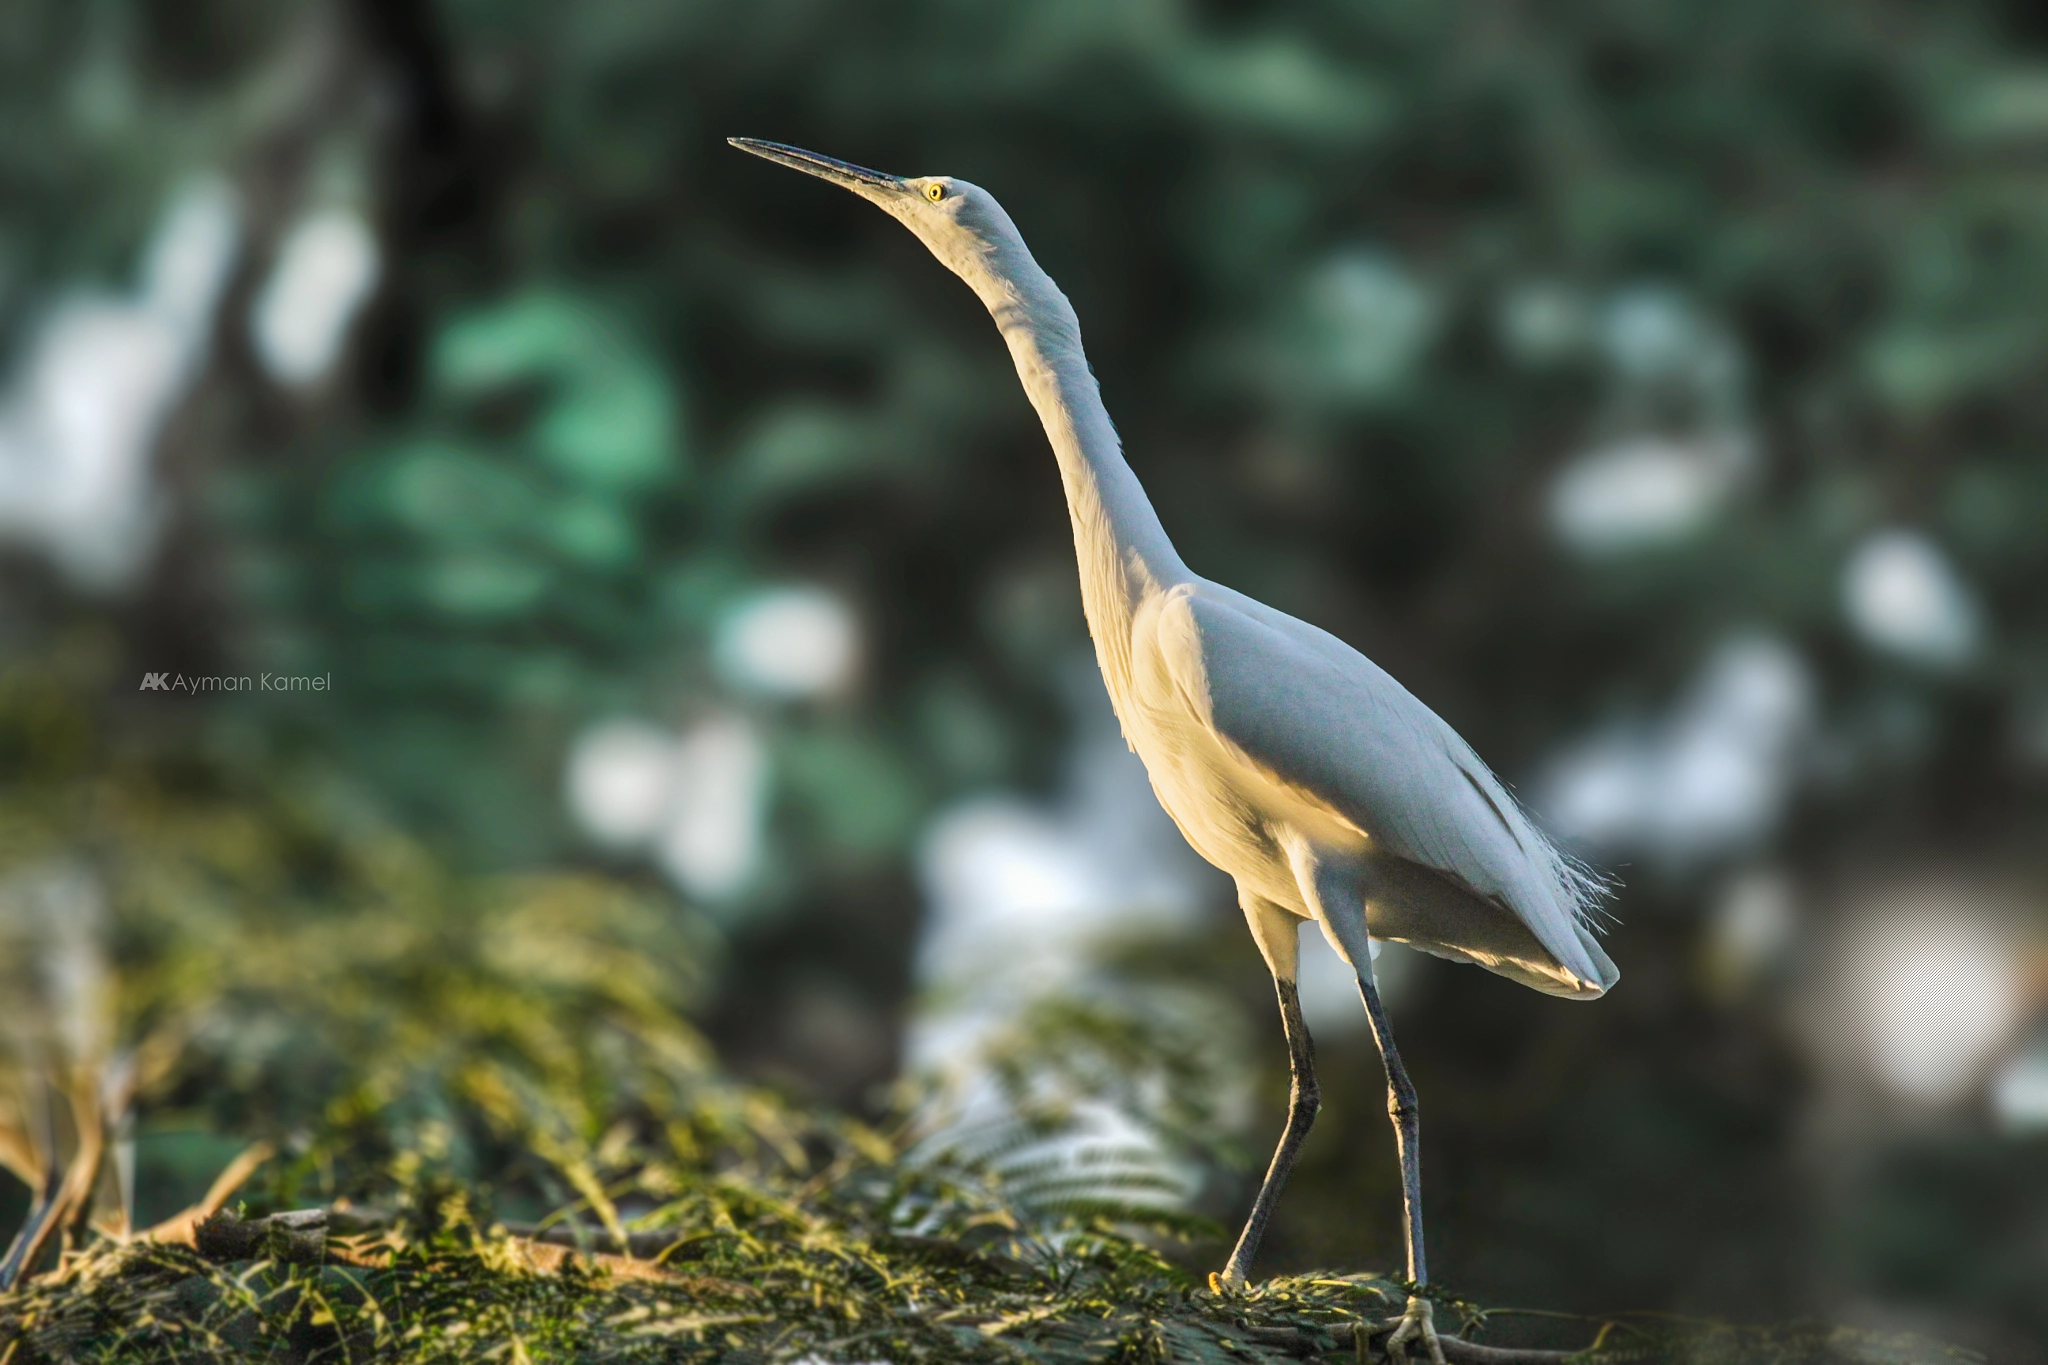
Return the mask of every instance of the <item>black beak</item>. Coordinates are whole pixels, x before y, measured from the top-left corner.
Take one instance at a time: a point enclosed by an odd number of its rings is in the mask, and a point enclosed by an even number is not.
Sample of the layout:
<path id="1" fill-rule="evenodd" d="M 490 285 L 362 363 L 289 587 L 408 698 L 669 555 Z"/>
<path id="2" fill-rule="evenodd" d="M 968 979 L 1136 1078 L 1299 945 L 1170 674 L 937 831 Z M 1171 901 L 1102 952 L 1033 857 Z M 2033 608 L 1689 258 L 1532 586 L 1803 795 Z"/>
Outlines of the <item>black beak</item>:
<path id="1" fill-rule="evenodd" d="M 729 144 L 773 162 L 819 177 L 859 193 L 878 190 L 902 190 L 906 183 L 903 178 L 882 173 L 784 144 L 749 138 L 728 138 Z"/>

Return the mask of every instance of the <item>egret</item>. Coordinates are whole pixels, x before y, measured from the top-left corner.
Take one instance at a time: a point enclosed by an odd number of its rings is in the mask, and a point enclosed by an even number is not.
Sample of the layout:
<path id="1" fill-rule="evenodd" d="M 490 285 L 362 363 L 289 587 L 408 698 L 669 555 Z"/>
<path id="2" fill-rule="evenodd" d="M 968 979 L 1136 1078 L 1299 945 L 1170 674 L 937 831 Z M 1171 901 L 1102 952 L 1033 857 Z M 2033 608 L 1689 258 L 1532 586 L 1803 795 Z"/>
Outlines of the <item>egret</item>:
<path id="1" fill-rule="evenodd" d="M 1274 978 L 1292 1070 L 1288 1114 L 1276 1151 L 1216 1289 L 1241 1290 L 1267 1223 L 1321 1103 L 1296 985 L 1299 928 L 1312 919 L 1353 971 L 1384 1067 L 1401 1172 L 1409 1300 L 1388 1344 L 1395 1356 L 1419 1340 L 1438 1364 L 1444 1360 L 1429 1310 L 1421 1202 L 1418 1105 L 1377 990 L 1371 962 L 1381 940 L 1484 967 L 1553 996 L 1594 999 L 1619 977 L 1592 931 L 1603 884 L 1546 839 L 1468 743 L 1387 673 L 1332 635 L 1195 574 L 1180 559 L 1122 451 L 1085 356 L 1073 306 L 1031 255 L 1009 215 L 986 190 L 953 177 L 888 175 L 776 142 L 734 138 L 733 146 L 848 189 L 897 218 L 976 293 L 992 314 L 1054 451 L 1072 521 L 1085 616 L 1104 681 L 1126 739 L 1145 765 L 1158 798 L 1196 852 L 1233 878 L 1250 931 Z"/>

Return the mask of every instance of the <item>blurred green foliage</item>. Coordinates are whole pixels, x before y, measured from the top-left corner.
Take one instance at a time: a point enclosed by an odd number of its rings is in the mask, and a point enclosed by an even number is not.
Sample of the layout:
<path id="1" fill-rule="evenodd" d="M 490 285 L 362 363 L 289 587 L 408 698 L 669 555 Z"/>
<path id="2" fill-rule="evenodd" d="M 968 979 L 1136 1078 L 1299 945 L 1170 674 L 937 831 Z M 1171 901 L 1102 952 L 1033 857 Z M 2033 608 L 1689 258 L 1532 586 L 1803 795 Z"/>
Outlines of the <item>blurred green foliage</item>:
<path id="1" fill-rule="evenodd" d="M 687 466 L 675 388 L 619 320 L 589 300 L 557 290 L 542 289 L 453 317 L 432 341 L 416 418 L 388 440 L 336 463 L 246 473 L 233 501 L 265 573 L 252 627 L 263 631 L 267 659 L 289 644 L 280 665 L 301 673 L 342 673 L 346 695 L 313 719 L 329 744 L 355 745 L 367 772 L 495 862 L 524 860 L 559 830 L 558 789 L 531 770 L 538 755 L 506 749 L 503 732 L 521 719 L 582 707 L 649 708 L 631 680 L 673 660 L 659 580 L 646 569 L 647 550 L 685 486 Z M 716 547 L 705 546 L 670 573 L 684 579 L 722 562 Z"/>

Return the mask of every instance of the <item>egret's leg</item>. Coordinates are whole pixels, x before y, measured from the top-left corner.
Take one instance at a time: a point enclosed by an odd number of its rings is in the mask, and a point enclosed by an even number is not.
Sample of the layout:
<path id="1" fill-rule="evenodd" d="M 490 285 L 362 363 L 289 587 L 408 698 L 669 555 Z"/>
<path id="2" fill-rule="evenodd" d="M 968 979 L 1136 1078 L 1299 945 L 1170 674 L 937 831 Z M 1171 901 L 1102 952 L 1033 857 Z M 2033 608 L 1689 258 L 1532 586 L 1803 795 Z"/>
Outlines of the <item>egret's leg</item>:
<path id="1" fill-rule="evenodd" d="M 1414 1088 L 1402 1062 L 1375 982 L 1366 902 L 1372 877 L 1371 865 L 1325 861 L 1304 841 L 1290 849 L 1298 878 L 1328 939 L 1354 970 L 1376 1045 L 1380 1051 L 1388 1082 L 1389 1112 L 1395 1133 L 1402 1180 L 1403 1222 L 1409 1279 L 1419 1291 L 1427 1282 L 1421 1202 L 1419 1130 L 1419 1106 Z M 1386 1346 L 1391 1359 L 1403 1362 L 1409 1342 L 1422 1340 L 1434 1365 L 1445 1365 L 1441 1347 L 1433 1324 L 1429 1299 L 1413 1293 Z"/>
<path id="2" fill-rule="evenodd" d="M 1243 1230 L 1221 1276 L 1219 1285 L 1232 1289 L 1243 1288 L 1266 1227 L 1320 1107 L 1320 1093 L 1314 1070 L 1312 1041 L 1303 1020 L 1296 983 L 1291 978 L 1274 977 L 1290 1059 L 1290 1093 L 1286 1122 L 1282 1135 Z"/>
<path id="3" fill-rule="evenodd" d="M 1395 1131 L 1402 1177 L 1403 1213 L 1408 1279 L 1419 1286 L 1427 1283 L 1420 1196 L 1419 1109 L 1414 1088 L 1402 1063 L 1375 983 L 1367 901 L 1372 893 L 1374 872 L 1370 863 L 1354 859 L 1328 859 L 1310 842 L 1296 837 L 1287 848 L 1299 884 L 1329 942 L 1355 973 L 1375 1042 L 1381 1054 L 1388 1082 L 1389 1111 Z"/>
<path id="4" fill-rule="evenodd" d="M 1408 1278 L 1416 1284 L 1426 1284 L 1427 1276 L 1422 1219 L 1419 1150 L 1419 1108 L 1416 1092 L 1402 1062 L 1369 965 L 1356 975 L 1373 1035 L 1382 1057 L 1388 1084 L 1388 1111 L 1394 1128 L 1401 1171 Z"/>
<path id="5" fill-rule="evenodd" d="M 1401 1171 L 1408 1279 L 1419 1288 L 1428 1283 L 1422 1221 L 1419 1151 L 1419 1106 L 1414 1088 L 1401 1061 L 1368 959 L 1367 966 L 1356 975 L 1374 1038 L 1381 1053 L 1388 1082 L 1388 1109 L 1395 1132 Z M 1433 1324 L 1430 1301 L 1417 1293 L 1411 1296 L 1386 1347 L 1391 1360 L 1402 1361 L 1410 1341 L 1421 1340 L 1434 1365 L 1445 1365 L 1442 1348 Z"/>

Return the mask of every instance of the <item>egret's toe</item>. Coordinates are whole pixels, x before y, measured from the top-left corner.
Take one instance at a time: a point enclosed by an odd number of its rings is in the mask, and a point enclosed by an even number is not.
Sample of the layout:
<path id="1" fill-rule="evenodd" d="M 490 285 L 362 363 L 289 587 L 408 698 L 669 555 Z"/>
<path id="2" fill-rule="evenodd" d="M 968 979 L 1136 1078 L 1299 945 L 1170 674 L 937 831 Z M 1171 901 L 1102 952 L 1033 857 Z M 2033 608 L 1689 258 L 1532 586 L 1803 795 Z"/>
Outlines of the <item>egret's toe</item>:
<path id="1" fill-rule="evenodd" d="M 1419 1339 L 1423 1342 L 1433 1365 L 1445 1365 L 1445 1359 L 1439 1337 L 1434 1327 L 1431 1302 L 1418 1295 L 1409 1297 L 1403 1316 L 1391 1324 L 1395 1329 L 1385 1345 L 1390 1361 L 1405 1365 L 1409 1343 Z"/>

